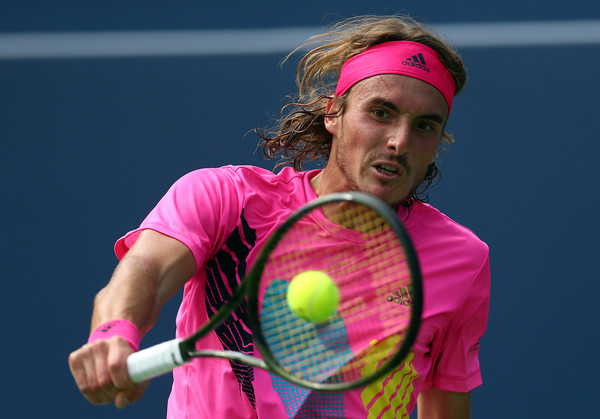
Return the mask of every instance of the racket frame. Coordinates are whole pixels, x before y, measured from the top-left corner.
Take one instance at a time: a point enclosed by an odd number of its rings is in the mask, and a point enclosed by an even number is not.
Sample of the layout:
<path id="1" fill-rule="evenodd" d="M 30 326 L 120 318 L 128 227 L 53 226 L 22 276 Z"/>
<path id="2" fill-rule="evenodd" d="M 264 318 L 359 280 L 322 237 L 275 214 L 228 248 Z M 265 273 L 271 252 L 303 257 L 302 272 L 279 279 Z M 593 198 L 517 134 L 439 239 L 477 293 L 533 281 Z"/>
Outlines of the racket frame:
<path id="1" fill-rule="evenodd" d="M 422 278 L 417 255 L 409 235 L 395 212 L 387 203 L 371 195 L 360 192 L 341 192 L 321 196 L 293 212 L 275 231 L 266 241 L 251 270 L 235 289 L 229 301 L 222 305 L 201 328 L 186 338 L 167 341 L 133 354 L 128 358 L 128 366 L 130 377 L 134 382 L 140 382 L 163 374 L 198 357 L 213 357 L 231 360 L 272 372 L 288 381 L 300 386 L 319 391 L 344 391 L 364 386 L 384 376 L 400 365 L 409 353 L 416 338 L 420 326 L 423 300 Z M 335 202 L 351 202 L 366 206 L 380 214 L 386 223 L 390 225 L 402 245 L 412 280 L 411 300 L 413 312 L 400 349 L 374 373 L 351 382 L 336 382 L 317 383 L 304 379 L 285 370 L 275 359 L 261 330 L 259 315 L 258 292 L 261 275 L 272 251 L 297 221 L 316 208 Z M 262 359 L 235 351 L 224 350 L 196 349 L 196 342 L 220 325 L 239 305 L 246 296 L 249 310 L 248 325 L 253 333 L 254 343 L 258 349 Z M 144 363 L 154 363 L 159 366 L 151 370 L 145 370 Z"/>
<path id="2" fill-rule="evenodd" d="M 266 252 L 261 252 L 261 257 L 256 262 L 260 264 L 260 272 L 266 263 L 270 253 L 283 235 L 292 228 L 297 221 L 316 208 L 332 203 L 341 202 L 350 202 L 365 206 L 377 212 L 392 229 L 402 244 L 412 280 L 411 298 L 412 302 L 412 315 L 402 344 L 398 351 L 374 373 L 352 382 L 336 382 L 318 383 L 306 380 L 287 371 L 277 362 L 264 336 L 261 331 L 258 302 L 258 285 L 260 278 L 260 273 L 251 279 L 252 283 L 248 283 L 248 290 L 249 326 L 253 332 L 254 342 L 262 356 L 268 370 L 295 384 L 315 390 L 322 391 L 344 391 L 365 386 L 388 374 L 402 363 L 410 351 L 419 331 L 423 306 L 423 297 L 422 276 L 416 252 L 409 235 L 396 213 L 387 203 L 371 195 L 360 192 L 340 192 L 322 196 L 310 202 L 292 213 L 278 229 L 265 246 Z"/>

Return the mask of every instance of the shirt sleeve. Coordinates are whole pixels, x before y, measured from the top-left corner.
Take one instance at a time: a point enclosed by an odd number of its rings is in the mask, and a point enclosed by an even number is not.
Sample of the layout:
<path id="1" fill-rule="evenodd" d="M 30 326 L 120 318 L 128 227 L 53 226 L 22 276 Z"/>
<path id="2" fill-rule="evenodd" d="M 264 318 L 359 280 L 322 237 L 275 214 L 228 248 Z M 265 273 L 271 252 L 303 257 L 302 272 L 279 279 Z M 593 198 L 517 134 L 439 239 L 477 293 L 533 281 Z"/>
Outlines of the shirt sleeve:
<path id="1" fill-rule="evenodd" d="M 482 384 L 479 360 L 479 343 L 487 327 L 490 296 L 490 271 L 489 256 L 486 256 L 482 266 L 472 282 L 470 287 L 467 291 L 464 301 L 460 308 L 450 321 L 447 328 L 438 358 L 435 362 L 435 369 L 433 383 L 433 387 L 443 390 L 461 392 L 467 392 Z"/>
<path id="2" fill-rule="evenodd" d="M 196 261 L 197 268 L 200 269 L 227 237 L 230 227 L 239 216 L 239 197 L 231 177 L 225 169 L 200 169 L 184 176 L 175 182 L 137 229 L 129 232 L 115 243 L 115 253 L 120 260 L 135 242 L 143 229 L 151 229 L 178 240 L 187 246 L 192 252 Z"/>

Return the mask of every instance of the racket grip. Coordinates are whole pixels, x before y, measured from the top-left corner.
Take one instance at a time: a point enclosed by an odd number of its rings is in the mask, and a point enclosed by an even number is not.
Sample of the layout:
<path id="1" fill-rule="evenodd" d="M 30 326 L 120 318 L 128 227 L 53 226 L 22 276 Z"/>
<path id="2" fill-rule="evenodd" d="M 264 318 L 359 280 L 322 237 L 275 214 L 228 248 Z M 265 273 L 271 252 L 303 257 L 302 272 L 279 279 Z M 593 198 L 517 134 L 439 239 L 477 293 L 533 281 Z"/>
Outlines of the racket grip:
<path id="1" fill-rule="evenodd" d="M 150 347 L 130 355 L 127 359 L 127 365 L 129 377 L 134 383 L 138 383 L 142 381 L 162 375 L 187 362 L 184 358 L 181 351 L 180 346 L 181 339 L 174 339 Z"/>

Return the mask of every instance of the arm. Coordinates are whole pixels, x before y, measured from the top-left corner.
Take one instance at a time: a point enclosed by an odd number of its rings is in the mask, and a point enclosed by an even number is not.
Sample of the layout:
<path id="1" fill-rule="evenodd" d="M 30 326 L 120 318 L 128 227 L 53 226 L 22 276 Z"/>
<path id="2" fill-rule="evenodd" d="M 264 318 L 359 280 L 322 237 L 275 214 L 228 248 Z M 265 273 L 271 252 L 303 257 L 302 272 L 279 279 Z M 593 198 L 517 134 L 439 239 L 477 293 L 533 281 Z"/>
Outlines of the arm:
<path id="1" fill-rule="evenodd" d="M 433 388 L 420 393 L 417 402 L 418 418 L 435 419 L 471 419 L 471 392 L 461 393 L 441 390 Z"/>
<path id="2" fill-rule="evenodd" d="M 119 318 L 128 320 L 137 325 L 143 335 L 153 326 L 164 303 L 183 286 L 186 281 L 193 276 L 196 269 L 195 261 L 190 250 L 183 243 L 152 230 L 143 230 L 136 242 L 117 267 L 108 285 L 98 293 L 95 299 L 91 326 L 92 330 L 104 322 Z M 127 374 L 126 359 L 133 351 L 124 339 L 116 337 L 105 340 L 100 340 L 84 345 L 69 356 L 69 364 L 76 383 L 83 395 L 93 404 L 105 404 L 114 401 L 117 407 L 123 407 L 142 396 L 145 386 L 132 384 Z"/>

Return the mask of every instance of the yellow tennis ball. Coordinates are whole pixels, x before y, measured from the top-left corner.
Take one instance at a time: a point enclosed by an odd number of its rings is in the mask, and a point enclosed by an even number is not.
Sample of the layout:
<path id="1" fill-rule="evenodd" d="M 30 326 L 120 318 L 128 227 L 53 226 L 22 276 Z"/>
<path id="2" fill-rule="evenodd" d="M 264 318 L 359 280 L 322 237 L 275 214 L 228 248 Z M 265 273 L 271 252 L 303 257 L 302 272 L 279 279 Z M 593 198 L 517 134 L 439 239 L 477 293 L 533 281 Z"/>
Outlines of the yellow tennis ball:
<path id="1" fill-rule="evenodd" d="M 330 277 L 326 273 L 319 271 L 306 271 L 295 276 L 289 285 L 287 293 L 287 301 L 291 311 L 305 320 L 317 323 L 321 323 L 328 319 L 335 311 L 339 303 L 340 297 L 338 287 Z"/>

